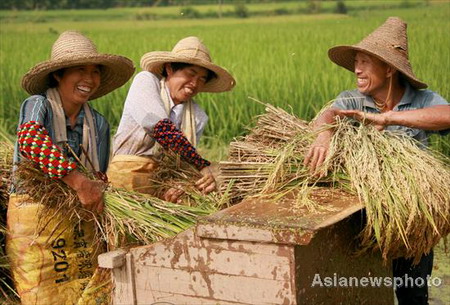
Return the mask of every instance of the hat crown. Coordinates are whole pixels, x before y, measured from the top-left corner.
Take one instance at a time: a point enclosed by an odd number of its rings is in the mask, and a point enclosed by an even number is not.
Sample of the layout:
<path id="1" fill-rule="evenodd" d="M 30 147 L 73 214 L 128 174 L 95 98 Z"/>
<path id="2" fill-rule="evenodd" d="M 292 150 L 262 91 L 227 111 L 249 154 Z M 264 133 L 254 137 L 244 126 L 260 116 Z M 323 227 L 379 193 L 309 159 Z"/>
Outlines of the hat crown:
<path id="1" fill-rule="evenodd" d="M 202 43 L 198 37 L 191 36 L 185 38 L 181 40 L 176 44 L 172 50 L 172 53 L 186 57 L 196 59 L 202 60 L 210 62 L 212 61 L 210 55 L 208 48 Z"/>
<path id="2" fill-rule="evenodd" d="M 419 89 L 425 88 L 428 86 L 419 80 L 413 72 L 408 56 L 407 27 L 406 23 L 401 19 L 397 17 L 389 17 L 385 22 L 356 45 L 346 46 L 347 45 L 333 47 L 328 52 L 330 59 L 337 64 L 353 72 L 355 71 L 355 66 L 354 61 L 356 52 L 363 52 L 376 57 L 399 71 L 413 87 Z"/>
<path id="3" fill-rule="evenodd" d="M 360 42 L 357 46 L 377 45 L 381 47 L 385 48 L 394 54 L 398 56 L 405 57 L 405 59 L 408 59 L 407 25 L 403 20 L 397 17 L 389 17 L 384 23 Z"/>
<path id="4" fill-rule="evenodd" d="M 52 46 L 51 59 L 54 60 L 60 60 L 65 58 L 69 58 L 75 56 L 79 57 L 81 56 L 98 55 L 97 49 L 95 45 L 90 39 L 78 32 L 74 31 L 67 31 L 62 33 Z"/>

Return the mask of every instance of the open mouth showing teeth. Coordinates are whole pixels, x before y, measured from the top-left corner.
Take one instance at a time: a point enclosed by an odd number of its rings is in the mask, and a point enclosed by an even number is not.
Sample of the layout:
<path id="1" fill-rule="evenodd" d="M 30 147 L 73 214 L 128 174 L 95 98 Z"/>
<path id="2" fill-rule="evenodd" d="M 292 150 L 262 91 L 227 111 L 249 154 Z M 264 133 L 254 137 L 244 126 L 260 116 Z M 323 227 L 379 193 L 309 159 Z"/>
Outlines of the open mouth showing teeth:
<path id="1" fill-rule="evenodd" d="M 357 80 L 357 84 L 359 85 L 363 85 L 367 83 L 367 79 L 363 79 L 359 78 Z"/>
<path id="2" fill-rule="evenodd" d="M 83 92 L 86 93 L 90 93 L 91 91 L 92 90 L 88 87 L 82 86 L 77 87 L 78 90 Z"/>

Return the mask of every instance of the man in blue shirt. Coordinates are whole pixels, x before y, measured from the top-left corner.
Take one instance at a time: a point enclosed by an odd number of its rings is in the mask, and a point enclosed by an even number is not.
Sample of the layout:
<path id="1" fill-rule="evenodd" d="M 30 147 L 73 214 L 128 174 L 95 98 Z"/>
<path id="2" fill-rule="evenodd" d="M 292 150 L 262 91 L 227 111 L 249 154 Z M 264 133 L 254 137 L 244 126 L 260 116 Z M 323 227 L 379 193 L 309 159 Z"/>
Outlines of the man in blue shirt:
<path id="1" fill-rule="evenodd" d="M 379 130 L 385 130 L 402 132 L 427 146 L 429 134 L 438 132 L 444 135 L 450 131 L 450 107 L 447 101 L 439 95 L 429 90 L 424 90 L 427 86 L 414 75 L 408 57 L 408 48 L 406 30 L 406 23 L 395 17 L 390 17 L 386 22 L 356 45 L 348 46 L 337 46 L 330 49 L 328 54 L 331 60 L 337 64 L 355 73 L 357 89 L 343 92 L 338 96 L 332 106 L 326 110 L 315 120 L 313 128 L 317 130 L 325 124 L 332 124 L 337 116 L 344 116 L 351 117 L 362 122 L 372 124 Z M 432 251 L 429 255 L 424 255 L 418 265 L 413 265 L 412 260 L 401 258 L 394 260 L 393 265 L 394 277 L 424 278 L 426 284 L 427 275 L 431 274 L 433 258 Z M 328 153 L 333 130 L 327 129 L 320 132 L 306 154 L 304 164 L 310 168 L 311 173 L 317 174 Z M 428 304 L 428 294 L 427 285 L 421 287 L 397 287 L 396 294 L 400 305 L 413 304 Z"/>

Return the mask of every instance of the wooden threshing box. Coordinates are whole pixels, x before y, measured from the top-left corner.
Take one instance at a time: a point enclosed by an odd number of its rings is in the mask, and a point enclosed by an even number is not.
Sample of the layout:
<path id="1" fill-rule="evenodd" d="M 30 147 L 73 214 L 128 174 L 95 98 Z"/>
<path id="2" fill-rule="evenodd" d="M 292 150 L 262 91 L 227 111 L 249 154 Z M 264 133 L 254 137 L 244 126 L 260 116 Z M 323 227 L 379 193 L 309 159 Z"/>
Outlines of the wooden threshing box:
<path id="1" fill-rule="evenodd" d="M 337 190 L 317 189 L 312 196 L 328 207 L 327 211 L 312 213 L 303 208 L 297 208 L 293 199 L 284 199 L 276 202 L 265 200 L 247 200 L 200 220 L 195 227 L 167 240 L 131 249 L 127 252 L 120 250 L 102 254 L 99 258 L 100 267 L 113 268 L 113 279 L 115 286 L 113 294 L 114 304 L 221 304 L 225 305 L 240 304 L 393 304 L 393 289 L 387 286 L 370 283 L 374 278 L 391 277 L 391 269 L 383 263 L 379 254 L 355 256 L 355 237 L 363 226 L 362 206 L 357 199 Z"/>

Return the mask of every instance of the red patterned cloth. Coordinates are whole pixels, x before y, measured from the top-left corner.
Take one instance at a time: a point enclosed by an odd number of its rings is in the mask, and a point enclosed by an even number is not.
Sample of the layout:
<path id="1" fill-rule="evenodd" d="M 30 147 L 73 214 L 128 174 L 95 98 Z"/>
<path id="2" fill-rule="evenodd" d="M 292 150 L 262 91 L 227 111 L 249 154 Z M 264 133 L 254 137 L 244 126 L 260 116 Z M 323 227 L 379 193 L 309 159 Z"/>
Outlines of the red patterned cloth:
<path id="1" fill-rule="evenodd" d="M 68 159 L 60 148 L 53 143 L 45 127 L 34 121 L 30 121 L 19 126 L 18 139 L 19 150 L 23 156 L 35 162 L 42 170 L 45 173 L 52 179 L 61 179 L 71 171 L 76 168 L 76 163 Z"/>
<path id="2" fill-rule="evenodd" d="M 197 152 L 195 148 L 188 140 L 184 134 L 168 119 L 162 119 L 154 126 L 153 135 L 154 138 L 163 148 L 171 150 L 182 157 L 186 161 L 193 165 L 200 170 L 210 165 L 210 162 L 202 158 Z"/>

